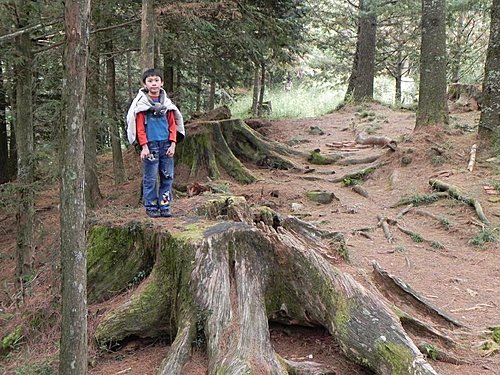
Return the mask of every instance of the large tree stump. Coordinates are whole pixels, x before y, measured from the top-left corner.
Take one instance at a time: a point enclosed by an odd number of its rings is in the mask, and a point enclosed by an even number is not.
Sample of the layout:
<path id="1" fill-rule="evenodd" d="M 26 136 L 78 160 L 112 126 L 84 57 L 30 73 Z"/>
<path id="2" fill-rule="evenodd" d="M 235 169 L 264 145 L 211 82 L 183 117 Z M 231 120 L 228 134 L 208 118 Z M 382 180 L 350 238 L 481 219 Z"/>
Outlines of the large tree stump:
<path id="1" fill-rule="evenodd" d="M 324 231 L 293 217 L 283 218 L 267 207 L 252 211 L 242 198 L 226 197 L 210 200 L 199 212 L 204 213 L 204 218 L 190 218 L 166 231 L 159 221 L 144 225 L 133 224 L 133 229 L 106 224 L 96 225 L 91 229 L 89 248 L 89 264 L 94 264 L 95 258 L 113 252 L 120 263 L 107 262 L 109 272 L 113 272 L 113 264 L 129 275 L 147 273 L 146 277 L 126 302 L 106 312 L 97 327 L 95 336 L 100 345 L 109 345 L 131 337 L 153 337 L 164 336 L 174 338 L 171 348 L 160 369 L 159 374 L 179 374 L 189 358 L 193 341 L 206 344 L 209 361 L 208 374 L 260 374 L 329 373 L 321 365 L 309 362 L 301 363 L 284 360 L 273 350 L 270 339 L 268 320 L 273 319 L 291 324 L 322 325 L 337 340 L 346 356 L 380 374 L 436 374 L 404 331 L 397 316 L 382 301 L 381 296 L 368 291 L 351 277 L 332 266 L 331 259 L 338 255 L 332 244 L 341 243 L 341 234 Z M 108 290 L 102 284 L 107 282 L 94 273 L 89 273 L 89 281 L 96 300 L 109 296 L 130 284 L 131 280 L 122 279 Z M 136 254 L 130 248 L 144 249 L 144 257 L 149 257 L 147 248 L 155 249 L 155 258 L 151 269 L 148 262 L 135 262 Z M 111 237 L 129 237 L 121 242 L 102 241 L 105 232 Z M 220 220 L 221 215 L 238 221 Z M 154 240 L 150 245 L 144 242 L 145 237 Z M 125 263 L 129 269 L 121 269 Z"/>
<path id="2" fill-rule="evenodd" d="M 185 183 L 206 178 L 219 179 L 223 171 L 240 183 L 251 183 L 256 179 L 242 162 L 249 162 L 262 167 L 281 169 L 290 169 L 296 166 L 286 157 L 297 156 L 303 156 L 300 152 L 284 146 L 279 143 L 266 140 L 258 133 L 251 128 L 240 119 L 228 119 L 230 120 L 196 122 L 186 125 L 186 131 L 188 135 L 183 142 L 179 144 L 176 153 L 176 183 Z"/>

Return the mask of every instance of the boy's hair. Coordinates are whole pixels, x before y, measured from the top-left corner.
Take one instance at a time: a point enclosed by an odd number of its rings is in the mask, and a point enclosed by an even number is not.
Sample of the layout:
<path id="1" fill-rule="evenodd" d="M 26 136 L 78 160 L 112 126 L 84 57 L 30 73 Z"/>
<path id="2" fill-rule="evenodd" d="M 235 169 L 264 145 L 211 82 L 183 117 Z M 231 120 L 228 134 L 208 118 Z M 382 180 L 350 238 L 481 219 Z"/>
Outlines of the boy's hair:
<path id="1" fill-rule="evenodd" d="M 147 78 L 149 77 L 156 76 L 160 77 L 161 81 L 163 81 L 163 77 L 162 72 L 158 69 L 152 68 L 145 70 L 142 76 L 142 82 L 145 83 Z"/>

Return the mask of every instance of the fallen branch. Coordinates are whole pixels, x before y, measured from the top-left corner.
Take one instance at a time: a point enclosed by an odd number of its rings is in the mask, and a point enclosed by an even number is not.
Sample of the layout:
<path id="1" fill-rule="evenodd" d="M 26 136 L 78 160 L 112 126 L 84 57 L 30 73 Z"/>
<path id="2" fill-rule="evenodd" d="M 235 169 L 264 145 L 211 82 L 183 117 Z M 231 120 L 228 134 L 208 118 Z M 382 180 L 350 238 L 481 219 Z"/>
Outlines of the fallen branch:
<path id="1" fill-rule="evenodd" d="M 335 164 L 344 166 L 362 164 L 366 164 L 374 162 L 379 159 L 380 155 L 374 155 L 376 156 L 371 156 L 363 158 L 357 159 L 342 159 L 338 160 Z"/>
<path id="2" fill-rule="evenodd" d="M 474 166 L 476 158 L 477 145 L 475 144 L 473 144 L 471 148 L 470 155 L 470 157 L 467 169 L 471 172 L 473 171 Z"/>
<path id="3" fill-rule="evenodd" d="M 376 145 L 384 147 L 386 146 L 390 148 L 394 151 L 397 147 L 397 142 L 390 138 L 383 136 L 366 136 L 366 134 L 362 132 L 356 136 L 356 142 L 360 144 L 367 145 Z"/>
<path id="4" fill-rule="evenodd" d="M 376 217 L 380 220 L 379 221 L 377 225 L 379 227 L 381 226 L 383 230 L 384 234 L 384 235 L 389 243 L 391 244 L 394 242 L 392 233 L 391 233 L 387 222 L 387 218 L 383 217 L 380 215 L 379 215 Z"/>
<path id="5" fill-rule="evenodd" d="M 454 198 L 463 202 L 475 208 L 476 213 L 481 221 L 486 224 L 490 226 L 490 221 L 486 217 L 479 201 L 474 198 L 469 197 L 461 193 L 458 188 L 452 185 L 436 179 L 430 179 L 429 183 L 433 189 L 444 192 L 448 193 L 450 197 Z"/>
<path id="6" fill-rule="evenodd" d="M 353 191 L 366 198 L 370 197 L 369 196 L 368 192 L 360 185 L 354 185 L 352 188 Z"/>

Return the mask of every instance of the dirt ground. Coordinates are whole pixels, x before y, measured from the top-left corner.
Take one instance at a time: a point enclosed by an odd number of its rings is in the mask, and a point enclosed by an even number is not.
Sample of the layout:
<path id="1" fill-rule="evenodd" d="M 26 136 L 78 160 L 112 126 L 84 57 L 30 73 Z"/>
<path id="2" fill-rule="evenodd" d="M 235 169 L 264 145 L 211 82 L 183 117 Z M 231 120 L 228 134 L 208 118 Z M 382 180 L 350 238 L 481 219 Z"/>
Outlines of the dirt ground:
<path id="1" fill-rule="evenodd" d="M 298 169 L 294 171 L 270 170 L 247 165 L 258 180 L 250 185 L 239 185 L 228 178 L 216 183 L 223 184 L 235 195 L 244 195 L 251 204 L 267 205 L 284 215 L 295 215 L 326 229 L 342 232 L 347 242 L 350 261 L 336 266 L 369 288 L 375 288 L 372 262 L 376 261 L 388 272 L 402 279 L 431 304 L 462 323 L 464 328 L 447 331 L 459 345 L 448 351 L 460 359 L 460 364 L 428 359 L 438 373 L 448 375 L 483 375 L 500 374 L 500 355 L 485 355 L 479 349 L 487 327 L 500 325 L 500 279 L 499 242 L 473 243 L 484 225 L 472 207 L 453 199 L 440 199 L 403 214 L 404 205 L 395 206 L 402 198 L 422 196 L 432 192 L 428 179 L 435 178 L 458 187 L 463 194 L 478 199 L 493 229 L 500 226 L 500 165 L 498 160 L 490 162 L 479 159 L 472 172 L 467 170 L 470 149 L 475 140 L 479 112 L 452 113 L 449 129 L 420 134 L 414 132 L 415 114 L 408 111 L 396 111 L 378 104 L 355 107 L 347 107 L 320 118 L 274 121 L 260 130 L 269 139 L 283 143 L 306 153 L 318 148 L 322 155 L 342 153 L 345 159 L 359 159 L 369 156 L 379 156 L 377 162 L 383 162 L 361 185 L 369 196 L 365 197 L 333 179 L 369 165 L 312 165 L 303 158 L 293 159 Z M 36 272 L 26 292 L 23 305 L 17 309 L 13 277 L 15 265 L 15 212 L 10 208 L 0 213 L 0 268 L 0 338 L 21 324 L 24 336 L 12 352 L 0 358 L 0 373 L 11 374 L 50 373 L 34 371 L 57 364 L 59 310 L 58 186 L 50 186 L 38 195 L 36 205 Z M 285 327 L 271 323 L 270 332 L 275 350 L 283 357 L 299 361 L 310 360 L 327 364 L 338 374 L 371 374 L 343 357 L 338 346 L 323 328 Z M 120 187 L 114 186 L 109 154 L 100 158 L 99 175 L 104 199 L 97 212 L 88 213 L 90 217 L 106 215 L 109 220 L 124 221 L 132 219 L 148 220 L 139 206 L 140 167 L 138 156 L 130 149 L 124 155 L 129 180 Z M 91 341 L 89 375 L 127 374 L 154 374 L 169 349 L 168 342 L 156 340 L 132 340 L 115 352 L 100 352 Z M 385 136 L 398 141 L 396 152 L 381 146 L 360 147 L 352 141 L 361 130 L 372 136 Z M 191 215 L 198 198 L 178 197 L 174 203 L 174 218 L 159 220 L 167 227 L 175 225 L 176 218 Z M 197 349 L 183 373 L 196 375 L 206 373 L 207 359 L 203 349 Z M 315 189 L 335 194 L 332 204 L 319 204 L 308 199 L 305 193 Z M 408 235 L 390 221 L 389 229 L 394 241 L 389 242 L 380 226 L 378 217 L 393 219 L 402 227 L 421 236 Z M 89 332 L 93 331 L 102 306 L 89 306 Z"/>

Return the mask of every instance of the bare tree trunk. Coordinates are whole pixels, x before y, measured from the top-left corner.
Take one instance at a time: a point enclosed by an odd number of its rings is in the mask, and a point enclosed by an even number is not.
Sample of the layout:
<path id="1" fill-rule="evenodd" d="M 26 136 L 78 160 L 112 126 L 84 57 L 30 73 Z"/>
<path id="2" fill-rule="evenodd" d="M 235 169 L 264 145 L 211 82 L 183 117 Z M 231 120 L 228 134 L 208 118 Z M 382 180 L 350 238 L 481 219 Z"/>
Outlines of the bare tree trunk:
<path id="1" fill-rule="evenodd" d="M 400 50 L 398 52 L 398 60 L 396 65 L 395 78 L 395 105 L 397 108 L 401 107 L 402 101 L 402 79 L 403 63 L 402 54 Z"/>
<path id="2" fill-rule="evenodd" d="M 422 34 L 420 64 L 419 100 L 417 114 L 416 129 L 426 125 L 444 124 L 448 123 L 447 89 L 446 78 L 446 66 L 447 62 L 446 53 L 446 27 L 445 22 L 446 4 L 446 0 L 422 0 Z"/>
<path id="3" fill-rule="evenodd" d="M 174 89 L 174 72 L 173 61 L 171 56 L 169 53 L 165 53 L 164 56 L 164 87 L 166 91 L 168 96 L 170 97 L 173 95 Z"/>
<path id="4" fill-rule="evenodd" d="M 132 67 L 131 56 L 131 52 L 127 52 L 126 54 L 127 68 L 127 85 L 128 101 L 131 103 L 133 99 L 134 95 L 133 90 Z"/>
<path id="5" fill-rule="evenodd" d="M 93 34 L 90 41 L 90 50 L 89 67 L 87 71 L 87 105 L 85 126 L 84 130 L 85 164 L 85 200 L 88 208 L 92 209 L 96 207 L 103 196 L 100 191 L 97 173 L 97 129 L 100 122 L 99 110 L 100 106 L 99 93 L 99 34 Z M 97 13 L 98 7 L 94 7 L 92 19 L 98 25 L 99 14 Z"/>
<path id="6" fill-rule="evenodd" d="M 106 43 L 106 50 L 111 53 L 110 57 L 106 60 L 106 87 L 108 116 L 109 120 L 113 160 L 113 172 L 116 185 L 122 184 L 125 180 L 125 171 L 121 146 L 121 137 L 118 118 L 116 110 L 116 82 L 115 61 L 113 55 L 113 48 L 112 39 L 110 38 Z"/>
<path id="7" fill-rule="evenodd" d="M 202 81 L 203 77 L 202 76 L 201 71 L 198 67 L 197 78 L 196 97 L 196 110 L 197 112 L 201 111 L 202 91 Z"/>
<path id="8" fill-rule="evenodd" d="M 141 70 L 144 71 L 148 69 L 154 67 L 154 53 L 155 37 L 156 19 L 154 9 L 154 4 L 153 0 L 142 0 L 142 8 L 141 31 Z"/>
<path id="9" fill-rule="evenodd" d="M 21 286 L 23 282 L 23 276 L 27 276 L 31 272 L 33 265 L 34 248 L 33 243 L 34 201 L 34 192 L 33 188 L 34 176 L 34 147 L 32 113 L 32 71 L 31 67 L 32 61 L 31 40 L 29 32 L 16 37 L 16 54 L 15 71 L 17 72 L 16 83 L 16 142 L 18 159 L 17 160 L 17 181 L 19 185 L 17 221 L 16 274 L 17 281 Z M 16 10 L 19 16 L 18 28 L 24 28 L 29 24 L 30 16 L 30 2 L 25 0 L 17 0 L 16 5 Z"/>
<path id="10" fill-rule="evenodd" d="M 210 85 L 208 103 L 208 110 L 213 110 L 215 107 L 215 99 L 216 83 L 215 78 L 211 78 L 210 81 Z"/>
<path id="11" fill-rule="evenodd" d="M 487 153 L 500 150 L 500 81 L 499 77 L 500 73 L 500 0 L 493 0 L 491 11 L 490 35 L 485 66 L 485 73 L 482 90 L 483 96 L 479 126 L 479 138 L 482 146 L 487 148 Z"/>
<path id="12" fill-rule="evenodd" d="M 85 179 L 83 133 L 85 118 L 86 88 L 86 73 L 88 62 L 88 46 L 90 27 L 90 0 L 65 0 L 65 46 L 64 51 L 65 85 L 63 90 L 65 103 L 65 120 L 62 125 L 60 155 L 61 178 L 60 193 L 61 262 L 62 284 L 62 312 L 59 373 L 63 375 L 83 375 L 87 373 L 87 281 L 86 258 L 86 235 L 85 228 L 86 210 L 84 188 Z"/>
<path id="13" fill-rule="evenodd" d="M 373 101 L 373 91 L 375 68 L 376 34 L 377 24 L 376 11 L 376 7 L 373 0 L 359 0 L 359 21 L 358 32 L 355 55 L 351 75 L 349 79 L 349 85 L 346 94 L 347 99 L 352 98 L 356 103 L 367 99 Z"/>
<path id="14" fill-rule="evenodd" d="M 260 86 L 258 103 L 257 108 L 257 113 L 258 117 L 262 116 L 265 90 L 265 82 L 266 72 L 265 65 L 263 62 L 261 65 L 261 69 Z"/>
<path id="15" fill-rule="evenodd" d="M 6 183 L 9 179 L 8 172 L 9 152 L 7 130 L 6 107 L 6 93 L 4 83 L 4 78 L 3 74 L 2 61 L 0 61 L 0 184 Z"/>
<path id="16" fill-rule="evenodd" d="M 254 72 L 253 85 L 252 108 L 251 109 L 252 115 L 256 116 L 257 114 L 258 105 L 259 85 L 259 68 L 256 64 Z"/>

